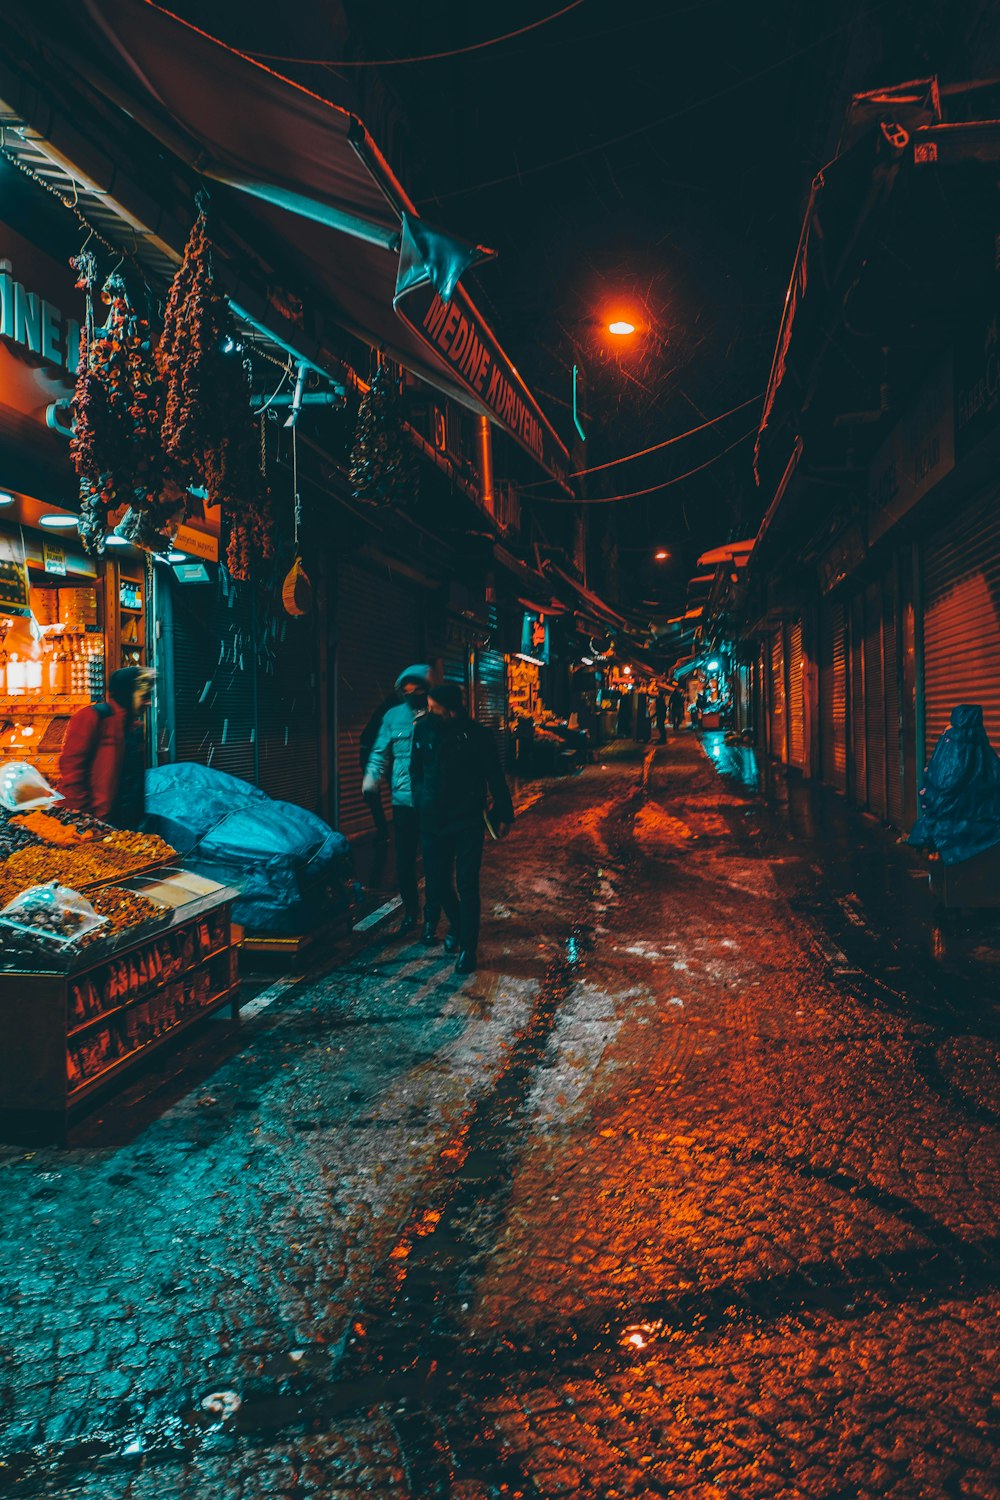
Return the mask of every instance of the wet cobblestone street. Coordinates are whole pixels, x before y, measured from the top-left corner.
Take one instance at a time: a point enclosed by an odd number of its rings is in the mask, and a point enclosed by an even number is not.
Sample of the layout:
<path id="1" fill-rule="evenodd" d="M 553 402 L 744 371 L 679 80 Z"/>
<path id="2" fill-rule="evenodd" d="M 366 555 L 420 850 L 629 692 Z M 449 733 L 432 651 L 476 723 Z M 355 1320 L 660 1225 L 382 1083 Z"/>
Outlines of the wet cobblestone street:
<path id="1" fill-rule="evenodd" d="M 68 1151 L 0 1148 L 1 1495 L 118 1500 L 325 1500 L 329 1497 L 680 1497 L 761 1500 L 1000 1496 L 995 1427 L 1000 1090 L 997 966 L 988 931 L 977 938 L 976 967 L 961 973 L 926 957 L 924 935 L 889 931 L 895 898 L 839 833 L 766 807 L 734 751 L 684 735 L 655 750 L 630 749 L 547 791 L 485 865 L 483 968 L 460 982 L 440 949 L 396 943 L 379 928 L 234 1024 L 213 1022 L 198 1041 L 80 1126 Z"/>

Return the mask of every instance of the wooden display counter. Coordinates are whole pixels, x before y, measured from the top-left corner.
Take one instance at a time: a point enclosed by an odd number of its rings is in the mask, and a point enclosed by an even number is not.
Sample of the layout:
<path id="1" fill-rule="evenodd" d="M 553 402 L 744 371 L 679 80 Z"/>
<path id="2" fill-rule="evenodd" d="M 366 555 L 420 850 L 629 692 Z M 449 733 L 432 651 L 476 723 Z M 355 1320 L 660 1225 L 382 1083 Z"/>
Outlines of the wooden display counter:
<path id="1" fill-rule="evenodd" d="M 191 1028 L 227 1005 L 238 1016 L 238 953 L 230 914 L 238 893 L 179 867 L 117 883 L 161 903 L 167 910 L 163 919 L 140 930 L 103 939 L 84 947 L 12 949 L 9 934 L 0 959 L 0 1137 L 7 1142 L 64 1141 L 71 1119 L 97 1094 L 118 1085 L 157 1050 L 180 1039 Z"/>

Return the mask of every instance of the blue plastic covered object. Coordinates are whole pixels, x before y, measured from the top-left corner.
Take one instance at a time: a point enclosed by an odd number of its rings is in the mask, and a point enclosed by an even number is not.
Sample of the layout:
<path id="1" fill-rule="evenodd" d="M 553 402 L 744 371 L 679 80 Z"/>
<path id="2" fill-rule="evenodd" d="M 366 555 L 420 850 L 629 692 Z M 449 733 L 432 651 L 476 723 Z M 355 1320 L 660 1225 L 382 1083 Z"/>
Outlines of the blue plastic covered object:
<path id="1" fill-rule="evenodd" d="M 236 807 L 251 802 L 271 802 L 264 793 L 246 781 L 192 762 L 180 762 L 155 768 L 146 772 L 146 815 L 158 819 L 157 832 L 182 853 L 186 853 L 220 820 Z"/>
<path id="2" fill-rule="evenodd" d="M 248 783 L 209 768 L 185 763 L 157 768 L 147 774 L 147 808 L 158 820 L 159 831 L 186 857 L 186 863 L 241 892 L 233 908 L 233 919 L 248 929 L 276 933 L 299 933 L 320 925 L 346 910 L 350 894 L 351 862 L 348 841 L 316 815 L 292 803 L 276 801 Z"/>
<path id="3" fill-rule="evenodd" d="M 957 864 L 1000 844 L 1000 758 L 991 746 L 983 724 L 983 711 L 979 705 L 963 704 L 953 708 L 950 727 L 941 735 L 925 771 L 924 784 L 919 793 L 920 814 L 908 839 L 912 845 L 936 851 L 945 865 Z"/>

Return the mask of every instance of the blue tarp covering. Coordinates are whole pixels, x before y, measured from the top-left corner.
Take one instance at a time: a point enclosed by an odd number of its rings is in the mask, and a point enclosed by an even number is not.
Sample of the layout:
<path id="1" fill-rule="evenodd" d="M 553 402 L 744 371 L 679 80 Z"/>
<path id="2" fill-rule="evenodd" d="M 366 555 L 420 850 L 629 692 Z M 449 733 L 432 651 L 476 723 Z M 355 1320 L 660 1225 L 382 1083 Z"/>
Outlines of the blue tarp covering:
<path id="1" fill-rule="evenodd" d="M 920 814 L 908 840 L 915 846 L 937 851 L 946 866 L 957 864 L 1000 844 L 1000 759 L 991 746 L 983 724 L 982 707 L 968 704 L 953 708 L 950 728 L 940 737 L 925 772 L 924 785 L 919 794 Z"/>
<path id="2" fill-rule="evenodd" d="M 187 858 L 185 862 L 242 892 L 233 912 L 234 920 L 251 930 L 279 933 L 299 933 L 323 923 L 346 908 L 351 867 L 348 841 L 316 815 L 296 805 L 271 799 L 250 784 L 206 767 L 185 763 L 160 767 L 147 773 L 147 812 L 158 820 L 158 830 Z"/>

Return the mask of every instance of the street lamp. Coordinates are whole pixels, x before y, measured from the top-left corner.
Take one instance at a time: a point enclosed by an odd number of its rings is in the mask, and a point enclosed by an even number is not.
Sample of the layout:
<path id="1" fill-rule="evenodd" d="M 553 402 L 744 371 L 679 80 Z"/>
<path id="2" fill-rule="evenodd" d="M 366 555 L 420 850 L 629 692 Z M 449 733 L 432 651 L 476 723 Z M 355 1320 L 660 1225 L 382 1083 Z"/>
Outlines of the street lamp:
<path id="1" fill-rule="evenodd" d="M 666 549 L 660 548 L 654 552 L 654 560 L 658 562 L 663 562 L 670 559 L 670 554 Z"/>
<path id="2" fill-rule="evenodd" d="M 631 335 L 635 332 L 635 325 L 626 320 L 621 319 L 611 322 L 608 326 L 608 331 L 612 334 L 621 337 L 625 337 Z"/>

